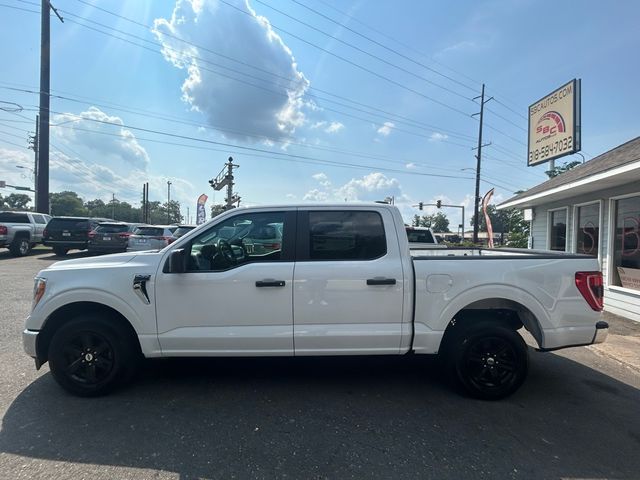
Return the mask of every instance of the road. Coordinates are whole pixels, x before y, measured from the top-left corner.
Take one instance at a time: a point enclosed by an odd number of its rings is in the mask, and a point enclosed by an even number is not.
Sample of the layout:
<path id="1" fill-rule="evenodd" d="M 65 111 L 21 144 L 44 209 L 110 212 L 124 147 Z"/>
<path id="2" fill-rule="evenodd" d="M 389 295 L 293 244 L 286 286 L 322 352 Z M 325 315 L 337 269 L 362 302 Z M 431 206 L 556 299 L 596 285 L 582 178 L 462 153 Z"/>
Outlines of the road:
<path id="1" fill-rule="evenodd" d="M 0 479 L 129 479 L 272 478 L 317 479 L 370 478 L 505 479 L 640 478 L 640 373 L 586 347 L 554 353 L 531 352 L 530 378 L 514 396 L 499 402 L 476 401 L 455 394 L 439 376 L 437 361 L 415 357 L 323 359 L 246 359 L 164 360 L 148 361 L 133 385 L 110 396 L 96 399 L 79 399 L 66 394 L 55 384 L 46 365 L 37 373 L 31 359 L 23 355 L 20 336 L 29 309 L 33 274 L 56 259 L 52 254 L 42 252 L 17 260 L 0 250 Z"/>

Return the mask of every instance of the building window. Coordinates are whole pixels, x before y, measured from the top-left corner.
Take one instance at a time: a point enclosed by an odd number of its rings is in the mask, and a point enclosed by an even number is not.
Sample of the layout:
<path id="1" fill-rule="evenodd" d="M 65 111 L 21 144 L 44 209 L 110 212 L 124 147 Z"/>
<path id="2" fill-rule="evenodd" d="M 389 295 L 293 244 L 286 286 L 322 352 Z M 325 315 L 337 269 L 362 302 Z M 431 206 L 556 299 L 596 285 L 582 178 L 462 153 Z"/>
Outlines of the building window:
<path id="1" fill-rule="evenodd" d="M 550 231 L 549 250 L 566 251 L 567 220 L 567 209 L 563 209 L 550 212 Z"/>
<path id="2" fill-rule="evenodd" d="M 599 248 L 600 218 L 600 205 L 598 203 L 577 207 L 576 253 L 598 256 Z"/>
<path id="3" fill-rule="evenodd" d="M 610 284 L 640 291 L 640 195 L 614 201 L 615 223 L 613 250 L 613 270 Z"/>

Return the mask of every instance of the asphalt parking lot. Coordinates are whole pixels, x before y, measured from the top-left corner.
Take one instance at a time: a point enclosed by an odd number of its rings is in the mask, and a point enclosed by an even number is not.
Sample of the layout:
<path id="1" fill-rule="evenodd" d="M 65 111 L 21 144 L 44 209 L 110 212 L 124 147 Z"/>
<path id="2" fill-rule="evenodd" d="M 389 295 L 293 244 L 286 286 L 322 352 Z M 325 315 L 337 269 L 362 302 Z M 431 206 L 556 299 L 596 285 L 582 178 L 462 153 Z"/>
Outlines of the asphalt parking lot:
<path id="1" fill-rule="evenodd" d="M 23 354 L 20 335 L 30 307 L 33 275 L 57 259 L 49 252 L 37 251 L 25 258 L 11 258 L 5 250 L 0 251 L 0 479 L 127 479 L 274 478 L 310 479 L 323 478 L 397 478 L 640 479 L 640 372 L 586 347 L 552 353 L 531 352 L 530 378 L 514 396 L 499 402 L 476 401 L 456 395 L 439 376 L 436 361 L 414 357 L 323 359 L 249 359 L 161 360 L 148 362 L 133 385 L 106 398 L 78 399 L 63 392 L 52 380 L 47 364 L 37 373 L 32 360 Z M 85 255 L 71 252 L 71 259 Z"/>

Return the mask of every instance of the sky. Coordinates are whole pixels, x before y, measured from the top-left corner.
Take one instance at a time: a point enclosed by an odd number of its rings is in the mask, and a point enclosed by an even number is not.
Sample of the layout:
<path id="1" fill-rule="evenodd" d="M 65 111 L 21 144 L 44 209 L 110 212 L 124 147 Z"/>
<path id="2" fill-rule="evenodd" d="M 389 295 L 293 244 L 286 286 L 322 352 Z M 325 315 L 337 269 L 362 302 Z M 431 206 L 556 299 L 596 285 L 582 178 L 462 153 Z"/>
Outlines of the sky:
<path id="1" fill-rule="evenodd" d="M 207 183 L 220 172 L 230 155 L 240 167 L 233 173 L 242 206 L 314 202 L 374 201 L 392 197 L 407 221 L 418 212 L 418 202 L 465 206 L 467 229 L 473 210 L 479 102 L 483 82 L 486 86 L 483 144 L 480 193 L 493 189 L 496 204 L 545 180 L 548 164 L 527 167 L 527 106 L 575 77 L 582 79 L 582 152 L 555 162 L 586 161 L 640 134 L 637 120 L 640 37 L 637 26 L 639 2 L 471 1 L 445 2 L 406 0 L 193 0 L 137 1 L 59 0 L 51 2 L 63 18 L 51 17 L 51 124 L 50 191 L 75 190 L 84 200 L 117 198 L 139 206 L 144 181 L 150 183 L 150 200 L 167 201 L 167 181 L 171 181 L 171 199 L 180 201 L 185 221 L 194 221 L 196 197 L 205 192 L 211 203 L 224 203 L 225 190 L 216 192 Z M 38 103 L 40 48 L 40 0 L 4 0 L 0 5 L 0 179 L 12 185 L 32 186 L 33 152 L 28 149 L 27 136 L 34 133 Z M 443 208 L 453 231 L 461 221 L 459 208 Z M 435 213 L 435 207 L 426 207 L 422 213 Z M 2 196 L 16 191 L 0 188 Z"/>

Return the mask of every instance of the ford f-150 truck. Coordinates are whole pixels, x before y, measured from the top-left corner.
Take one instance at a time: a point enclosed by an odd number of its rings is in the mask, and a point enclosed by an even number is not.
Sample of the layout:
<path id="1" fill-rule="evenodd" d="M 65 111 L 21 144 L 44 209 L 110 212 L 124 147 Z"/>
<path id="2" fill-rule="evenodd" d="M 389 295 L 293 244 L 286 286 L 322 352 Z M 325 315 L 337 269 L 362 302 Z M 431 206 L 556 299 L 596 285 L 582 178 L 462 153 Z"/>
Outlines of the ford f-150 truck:
<path id="1" fill-rule="evenodd" d="M 373 204 L 244 208 L 227 211 L 159 251 L 135 252 L 57 262 L 39 273 L 35 279 L 33 305 L 23 335 L 24 349 L 35 359 L 37 369 L 48 360 L 53 376 L 64 389 L 81 396 L 102 395 L 127 380 L 140 357 L 217 356 L 293 356 L 438 354 L 455 379 L 471 395 L 487 399 L 502 398 L 516 391 L 528 374 L 528 348 L 518 330 L 523 328 L 529 331 L 541 351 L 603 342 L 609 326 L 601 320 L 602 280 L 595 257 L 523 250 L 448 249 L 418 250 L 412 257 L 401 213 L 391 205 Z M 283 233 L 267 247 L 255 248 L 266 227 L 276 228 Z"/>

